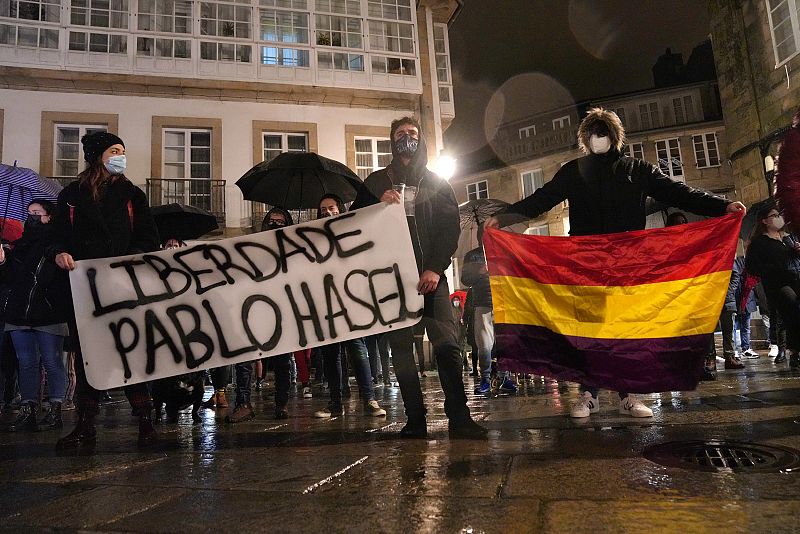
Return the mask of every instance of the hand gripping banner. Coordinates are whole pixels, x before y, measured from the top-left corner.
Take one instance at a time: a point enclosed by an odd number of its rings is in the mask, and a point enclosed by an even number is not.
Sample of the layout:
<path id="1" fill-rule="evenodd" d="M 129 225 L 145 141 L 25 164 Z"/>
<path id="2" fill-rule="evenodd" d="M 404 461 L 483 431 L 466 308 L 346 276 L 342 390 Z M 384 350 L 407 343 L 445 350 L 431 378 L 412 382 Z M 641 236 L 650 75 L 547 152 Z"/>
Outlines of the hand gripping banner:
<path id="1" fill-rule="evenodd" d="M 85 372 L 90 385 L 100 390 L 271 356 L 411 326 L 420 320 L 424 300 L 416 290 L 419 277 L 403 206 L 380 204 L 360 210 L 282 229 L 142 255 L 79 261 L 70 278 Z"/>

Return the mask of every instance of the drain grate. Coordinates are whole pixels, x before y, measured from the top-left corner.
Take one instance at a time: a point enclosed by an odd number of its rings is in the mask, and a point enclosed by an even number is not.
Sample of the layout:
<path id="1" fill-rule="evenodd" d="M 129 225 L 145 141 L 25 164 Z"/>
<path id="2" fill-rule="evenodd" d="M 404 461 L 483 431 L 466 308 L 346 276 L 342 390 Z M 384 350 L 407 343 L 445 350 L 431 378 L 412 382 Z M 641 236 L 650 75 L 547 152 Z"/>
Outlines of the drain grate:
<path id="1" fill-rule="evenodd" d="M 712 441 L 685 441 L 683 442 L 671 442 L 649 447 L 644 451 L 645 458 L 664 466 L 712 472 L 719 471 L 752 472 L 788 472 L 800 469 L 800 451 L 791 448 L 742 442 Z"/>

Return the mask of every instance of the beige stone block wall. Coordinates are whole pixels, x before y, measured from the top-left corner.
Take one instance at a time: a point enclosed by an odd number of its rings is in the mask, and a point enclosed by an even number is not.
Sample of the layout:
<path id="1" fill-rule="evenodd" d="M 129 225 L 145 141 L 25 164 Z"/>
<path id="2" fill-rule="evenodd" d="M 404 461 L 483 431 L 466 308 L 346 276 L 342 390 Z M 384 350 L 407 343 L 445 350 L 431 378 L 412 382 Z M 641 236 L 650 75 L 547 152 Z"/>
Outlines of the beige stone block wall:
<path id="1" fill-rule="evenodd" d="M 766 2 L 758 0 L 710 0 L 709 10 L 719 84 L 730 154 L 746 147 L 778 129 L 789 124 L 792 113 L 800 104 L 800 56 L 796 56 L 783 66 L 776 68 L 772 37 L 770 33 Z M 738 198 L 748 205 L 769 195 L 764 177 L 763 155 L 756 145 L 746 150 L 745 154 L 732 161 L 732 174 Z M 775 146 L 768 151 L 774 154 Z"/>

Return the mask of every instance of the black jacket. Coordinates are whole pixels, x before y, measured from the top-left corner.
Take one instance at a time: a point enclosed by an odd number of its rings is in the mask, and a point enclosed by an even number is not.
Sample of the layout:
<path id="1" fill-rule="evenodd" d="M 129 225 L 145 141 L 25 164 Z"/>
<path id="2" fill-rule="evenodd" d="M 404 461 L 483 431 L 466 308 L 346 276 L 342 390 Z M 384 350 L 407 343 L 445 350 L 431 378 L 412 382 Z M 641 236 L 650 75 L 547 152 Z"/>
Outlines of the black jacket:
<path id="1" fill-rule="evenodd" d="M 570 236 L 612 233 L 644 229 L 646 222 L 646 200 L 648 196 L 668 205 L 701 215 L 712 216 L 723 215 L 730 202 L 720 197 L 690 187 L 667 176 L 656 166 L 645 161 L 629 157 L 613 151 L 603 155 L 589 155 L 568 162 L 557 172 L 553 179 L 529 196 L 507 208 L 499 214 L 502 223 L 504 213 L 518 213 L 531 218 L 537 217 L 565 200 L 569 200 L 570 220 Z"/>
<path id="2" fill-rule="evenodd" d="M 14 243 L 14 247 L 0 270 L 7 289 L 0 300 L 0 309 L 3 315 L 2 322 L 20 326 L 42 326 L 67 322 L 70 296 L 66 271 L 60 270 L 46 253 L 51 237 L 51 225 L 47 224 L 25 230 L 23 236 Z"/>
<path id="3" fill-rule="evenodd" d="M 484 252 L 481 246 L 471 250 L 465 254 L 462 268 L 461 283 L 471 288 L 473 297 L 473 305 L 481 307 L 492 307 L 492 298 L 489 275 L 485 272 L 481 272 L 481 267 L 485 267 L 486 264 Z"/>
<path id="4" fill-rule="evenodd" d="M 78 182 L 73 182 L 63 189 L 58 198 L 57 214 L 53 222 L 54 230 L 54 243 L 49 252 L 52 257 L 61 252 L 68 252 L 77 260 L 112 257 L 159 250 L 159 236 L 145 194 L 127 179 L 120 178 L 108 185 L 98 201 L 94 201 L 87 190 L 80 187 Z"/>
<path id="5" fill-rule="evenodd" d="M 797 261 L 798 257 L 794 250 L 785 242 L 773 239 L 764 234 L 755 237 L 750 244 L 746 256 L 746 267 L 749 272 L 761 277 L 761 281 L 768 299 L 773 299 L 781 287 L 788 286 L 796 289 L 800 288 L 800 276 L 797 271 L 792 270 L 792 264 Z"/>
<path id="6" fill-rule="evenodd" d="M 357 209 L 378 203 L 380 198 L 386 190 L 390 190 L 395 183 L 404 183 L 418 187 L 415 205 L 415 217 L 408 219 L 419 271 L 430 270 L 441 275 L 448 267 L 457 248 L 460 231 L 460 223 L 458 205 L 452 188 L 448 182 L 425 168 L 427 161 L 424 139 L 421 139 L 416 153 L 409 166 L 403 166 L 396 155 L 389 167 L 374 172 L 369 175 L 360 189 L 350 210 Z"/>

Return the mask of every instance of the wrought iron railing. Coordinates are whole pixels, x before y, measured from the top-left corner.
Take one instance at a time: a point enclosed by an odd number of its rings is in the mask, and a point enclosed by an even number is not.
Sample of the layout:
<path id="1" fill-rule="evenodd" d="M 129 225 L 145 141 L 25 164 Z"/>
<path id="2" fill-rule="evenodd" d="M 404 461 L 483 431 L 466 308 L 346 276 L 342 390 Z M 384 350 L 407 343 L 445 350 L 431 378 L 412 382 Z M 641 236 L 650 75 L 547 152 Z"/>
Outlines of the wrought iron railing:
<path id="1" fill-rule="evenodd" d="M 225 226 L 225 180 L 203 179 L 175 179 L 149 178 L 146 182 L 146 193 L 150 205 L 154 206 L 175 203 L 188 204 L 205 210 L 215 215 L 221 228 Z"/>

